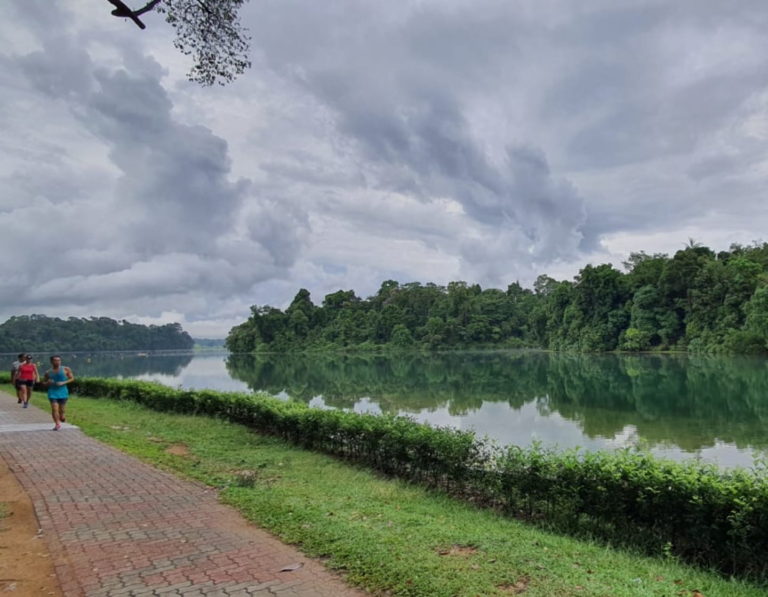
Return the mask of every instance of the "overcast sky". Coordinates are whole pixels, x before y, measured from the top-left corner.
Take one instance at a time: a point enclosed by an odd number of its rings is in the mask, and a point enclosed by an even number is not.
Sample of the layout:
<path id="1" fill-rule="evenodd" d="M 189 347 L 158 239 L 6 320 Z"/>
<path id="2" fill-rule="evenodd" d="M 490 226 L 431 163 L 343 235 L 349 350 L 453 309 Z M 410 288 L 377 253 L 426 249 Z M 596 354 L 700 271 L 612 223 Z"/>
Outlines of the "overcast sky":
<path id="1" fill-rule="evenodd" d="M 539 273 L 569 280 L 585 263 L 619 263 L 633 251 L 674 253 L 691 238 L 718 250 L 767 238 L 768 222 L 768 4 L 763 0 L 424 0 L 387 3 L 358 0 L 251 0 L 242 13 L 252 35 L 252 69 L 228 87 L 204 88 L 186 81 L 187 59 L 172 48 L 173 32 L 156 13 L 145 15 L 146 31 L 110 14 L 106 0 L 5 0 L 0 27 L 0 243 L 3 271 L 0 287 L 0 322 L 13 315 L 105 316 L 145 323 L 179 322 L 195 337 L 222 337 L 258 303 L 285 307 L 303 286 L 319 304 L 326 293 L 345 288 L 369 297 L 385 279 L 439 283 L 460 280 L 501 288 L 516 280 L 529 286 Z"/>

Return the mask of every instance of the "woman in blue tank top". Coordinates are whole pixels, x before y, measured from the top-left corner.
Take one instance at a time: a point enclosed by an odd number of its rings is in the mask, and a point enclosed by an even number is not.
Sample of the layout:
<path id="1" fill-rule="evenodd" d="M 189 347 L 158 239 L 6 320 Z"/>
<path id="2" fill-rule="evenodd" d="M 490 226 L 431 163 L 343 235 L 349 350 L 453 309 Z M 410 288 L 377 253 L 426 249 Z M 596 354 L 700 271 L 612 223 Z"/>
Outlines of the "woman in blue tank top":
<path id="1" fill-rule="evenodd" d="M 61 365 L 62 360 L 60 356 L 56 355 L 50 358 L 52 368 L 45 373 L 44 382 L 47 386 L 48 398 L 51 404 L 52 416 L 55 424 L 54 430 L 58 431 L 61 427 L 61 423 L 65 422 L 65 411 L 66 405 L 69 395 L 67 384 L 75 379 L 70 368 Z"/>

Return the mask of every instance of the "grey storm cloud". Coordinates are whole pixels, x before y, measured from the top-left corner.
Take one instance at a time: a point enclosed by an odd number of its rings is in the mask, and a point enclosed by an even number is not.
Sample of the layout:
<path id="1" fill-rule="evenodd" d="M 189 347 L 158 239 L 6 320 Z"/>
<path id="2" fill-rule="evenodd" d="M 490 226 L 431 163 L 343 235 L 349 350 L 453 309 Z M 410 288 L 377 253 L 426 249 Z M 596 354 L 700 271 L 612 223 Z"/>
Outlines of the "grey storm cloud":
<path id="1" fill-rule="evenodd" d="M 318 98 L 335 116 L 338 132 L 352 141 L 363 155 L 370 183 L 427 199 L 447 196 L 459 201 L 468 215 L 482 225 L 498 223 L 484 231 L 500 251 L 494 258 L 505 259 L 504 245 L 493 241 L 495 235 L 517 241 L 508 246 L 507 257 L 532 259 L 545 266 L 548 261 L 599 248 L 601 236 L 615 231 L 645 229 L 686 221 L 721 201 L 718 193 L 689 184 L 687 172 L 698 173 L 699 155 L 719 131 L 731 129 L 747 101 L 768 86 L 768 40 L 763 36 L 768 10 L 763 2 L 722 3 L 690 1 L 670 4 L 648 0 L 631 2 L 537 3 L 530 2 L 426 3 L 389 8 L 351 2 L 326 5 L 295 0 L 283 11 L 270 2 L 254 8 L 258 48 L 265 63 Z M 486 98 L 502 98 L 518 87 L 529 118 L 504 141 L 493 147 L 474 131 Z M 752 162 L 765 160 L 765 149 L 731 138 L 739 146 L 725 148 L 730 161 Z M 582 185 L 584 173 L 602 171 L 605 183 Z M 722 158 L 707 156 L 703 163 L 722 163 Z M 636 170 L 615 174 L 622 167 Z M 638 188 L 628 192 L 626 181 Z M 625 181 L 613 186 L 615 177 Z"/>
<path id="2" fill-rule="evenodd" d="M 246 181 L 231 183 L 229 179 L 230 164 L 226 142 L 202 126 L 192 126 L 176 122 L 171 114 L 172 104 L 156 77 L 157 65 L 152 59 L 134 60 L 132 73 L 121 70 L 107 71 L 94 68 L 86 52 L 64 46 L 55 47 L 59 60 L 55 68 L 51 68 L 50 57 L 53 47 L 20 58 L 20 66 L 36 87 L 52 97 L 65 97 L 78 121 L 109 148 L 109 159 L 123 173 L 118 182 L 115 216 L 123 240 L 133 240 L 132 250 L 144 255 L 167 251 L 195 251 L 209 255 L 212 241 L 231 228 L 247 188 Z"/>
<path id="3" fill-rule="evenodd" d="M 473 92 L 492 84 L 503 72 L 504 59 L 518 51 L 513 27 L 509 22 L 510 10 L 497 5 L 490 11 L 417 9 L 388 20 L 369 4 L 364 12 L 356 3 L 346 2 L 330 8 L 313 3 L 292 2 L 294 10 L 268 14 L 275 6 L 264 5 L 255 34 L 266 62 L 278 72 L 292 78 L 333 112 L 339 133 L 351 141 L 363 155 L 369 183 L 379 188 L 414 195 L 426 201 L 448 197 L 460 204 L 467 215 L 483 227 L 486 234 L 515 242 L 493 243 L 499 252 L 492 257 L 507 260 L 521 256 L 546 261 L 572 254 L 582 240 L 580 229 L 586 219 L 583 200 L 572 184 L 552 173 L 544 152 L 529 143 L 508 143 L 495 154 L 473 134 L 468 109 Z M 469 251 L 463 257 L 475 262 L 476 251 Z"/>
<path id="4" fill-rule="evenodd" d="M 94 62 L 89 52 L 74 39 L 56 35 L 43 38 L 41 50 L 3 58 L 11 76 L 29 83 L 39 105 L 50 104 L 52 117 L 70 118 L 89 136 L 84 146 L 68 147 L 52 141 L 41 162 L 32 167 L 10 173 L 7 178 L 19 197 L 8 199 L 9 211 L 0 211 L 0 222 L 5 226 L 16 220 L 56 222 L 38 242 L 34 257 L 20 258 L 10 265 L 0 294 L 9 304 L 22 303 L 24 307 L 91 304 L 93 308 L 109 310 L 127 301 L 152 303 L 163 294 L 173 300 L 204 290 L 213 299 L 248 290 L 257 282 L 279 276 L 292 265 L 301 247 L 297 234 L 309 224 L 301 211 L 264 196 L 249 179 L 232 180 L 228 143 L 204 126 L 180 122 L 173 112 L 173 103 L 159 80 L 163 70 L 154 59 L 127 49 L 124 66 L 107 68 Z M 79 161 L 78 150 L 101 153 L 105 168 L 118 174 L 104 177 L 109 183 L 98 189 L 93 178 L 81 180 L 70 168 Z M 15 229 L 0 241 L 9 252 L 24 244 L 24 229 Z M 35 152 L 46 142 L 35 140 Z"/>

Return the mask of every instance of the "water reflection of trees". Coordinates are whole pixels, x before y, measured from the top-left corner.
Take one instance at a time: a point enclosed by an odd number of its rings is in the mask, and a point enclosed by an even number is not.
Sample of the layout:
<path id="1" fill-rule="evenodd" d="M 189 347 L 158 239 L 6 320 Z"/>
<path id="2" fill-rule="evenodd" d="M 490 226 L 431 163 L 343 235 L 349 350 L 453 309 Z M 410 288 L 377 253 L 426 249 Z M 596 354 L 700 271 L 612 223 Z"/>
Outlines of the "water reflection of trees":
<path id="1" fill-rule="evenodd" d="M 77 353 L 62 355 L 66 365 L 71 366 L 77 376 L 98 377 L 134 377 L 145 374 L 162 374 L 172 376 L 177 376 L 192 361 L 193 353 L 161 354 L 152 353 L 148 354 L 105 353 L 91 354 Z"/>
<path id="2" fill-rule="evenodd" d="M 627 425 L 635 425 L 640 437 L 652 444 L 670 442 L 686 450 L 694 450 L 713 445 L 718 440 L 742 446 L 766 446 L 764 425 L 768 417 L 768 391 L 767 362 L 761 359 L 704 357 L 634 356 L 573 357 L 570 361 L 557 355 L 551 359 L 552 367 L 546 405 L 566 418 L 579 421 L 584 432 L 591 437 L 613 437 Z"/>
<path id="3" fill-rule="evenodd" d="M 401 353 L 394 355 L 348 354 L 290 355 L 231 355 L 227 361 L 227 368 L 232 376 L 247 383 L 250 388 L 275 393 L 284 391 L 295 399 L 307 402 L 321 394 L 327 404 L 339 408 L 351 408 L 362 396 L 368 396 L 386 412 L 406 411 L 415 412 L 447 406 L 458 415 L 477 409 L 484 401 L 505 401 L 518 408 L 531 399 L 531 391 L 525 387 L 528 377 L 519 378 L 513 369 L 528 365 L 531 361 L 546 355 L 533 353 L 516 357 L 506 353 L 484 353 L 447 353 L 443 354 Z"/>
<path id="4" fill-rule="evenodd" d="M 541 414 L 557 413 L 569 420 L 577 421 L 585 434 L 591 437 L 613 437 L 629 425 L 637 427 L 639 437 L 653 444 L 669 442 L 687 450 L 701 449 L 720 440 L 740 446 L 766 446 L 764 429 L 768 419 L 768 362 L 763 359 L 648 355 L 573 355 L 536 352 L 509 352 L 501 351 L 433 354 L 413 353 L 386 355 L 352 354 L 231 356 L 226 364 L 232 376 L 247 383 L 252 389 L 277 393 L 283 390 L 293 398 L 307 402 L 319 394 L 330 407 L 351 408 L 365 395 L 385 412 L 423 412 L 445 407 L 451 414 L 460 415 L 475 411 L 485 402 L 505 402 L 515 409 L 534 402 Z"/>

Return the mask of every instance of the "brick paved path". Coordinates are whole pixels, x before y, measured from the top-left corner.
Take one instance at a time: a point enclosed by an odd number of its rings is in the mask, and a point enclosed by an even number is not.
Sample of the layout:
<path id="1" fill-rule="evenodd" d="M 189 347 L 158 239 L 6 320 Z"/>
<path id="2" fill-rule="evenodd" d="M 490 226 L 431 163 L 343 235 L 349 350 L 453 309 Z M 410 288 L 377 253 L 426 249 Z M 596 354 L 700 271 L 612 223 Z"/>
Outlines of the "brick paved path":
<path id="1" fill-rule="evenodd" d="M 358 597 L 364 594 L 352 589 L 317 563 L 244 520 L 236 511 L 218 502 L 216 492 L 202 485 L 179 479 L 87 437 L 71 424 L 55 433 L 48 413 L 35 408 L 21 409 L 10 395 L 0 392 L 0 458 L 5 460 L 31 498 L 65 596 L 113 597 L 144 596 L 267 596 Z M 295 564 L 303 565 L 295 571 L 280 571 Z"/>

